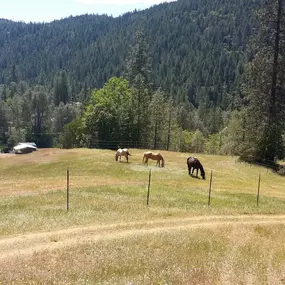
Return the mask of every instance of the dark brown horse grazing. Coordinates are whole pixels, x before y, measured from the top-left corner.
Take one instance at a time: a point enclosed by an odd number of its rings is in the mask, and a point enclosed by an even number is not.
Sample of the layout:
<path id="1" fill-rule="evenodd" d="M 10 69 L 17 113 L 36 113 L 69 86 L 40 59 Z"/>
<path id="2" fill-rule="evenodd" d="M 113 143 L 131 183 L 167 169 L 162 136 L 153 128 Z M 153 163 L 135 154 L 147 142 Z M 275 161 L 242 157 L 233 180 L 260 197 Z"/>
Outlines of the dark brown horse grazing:
<path id="1" fill-rule="evenodd" d="M 198 170 L 200 170 L 201 175 L 204 180 L 205 178 L 205 173 L 204 169 L 202 165 L 198 159 L 194 157 L 188 157 L 187 160 L 188 169 L 189 175 L 193 175 L 194 170 L 196 169 L 196 177 L 198 177 Z M 192 168 L 192 173 L 191 171 Z"/>

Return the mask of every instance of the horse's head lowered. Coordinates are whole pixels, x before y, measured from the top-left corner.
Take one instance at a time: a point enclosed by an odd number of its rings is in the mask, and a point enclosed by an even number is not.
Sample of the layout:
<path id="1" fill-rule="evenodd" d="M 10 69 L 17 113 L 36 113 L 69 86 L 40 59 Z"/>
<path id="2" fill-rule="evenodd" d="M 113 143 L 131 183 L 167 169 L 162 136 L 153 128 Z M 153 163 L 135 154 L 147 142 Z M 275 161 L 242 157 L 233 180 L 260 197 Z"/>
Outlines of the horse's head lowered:
<path id="1" fill-rule="evenodd" d="M 120 147 L 116 152 L 115 156 L 115 160 L 118 161 L 118 158 L 120 162 L 121 161 L 121 157 L 124 156 L 126 157 L 127 163 L 128 161 L 128 156 L 132 156 L 131 155 L 128 150 L 127 148 L 121 149 Z"/>
<path id="2" fill-rule="evenodd" d="M 198 175 L 198 170 L 200 170 L 201 175 L 203 179 L 207 179 L 205 177 L 205 172 L 203 167 L 201 163 L 197 158 L 193 157 L 188 157 L 187 159 L 187 163 L 188 167 L 189 175 L 193 175 L 194 170 L 196 169 L 196 178 Z"/>
<path id="3" fill-rule="evenodd" d="M 202 165 L 201 166 L 200 170 L 202 178 L 205 180 L 206 179 L 205 174 L 205 172 Z"/>

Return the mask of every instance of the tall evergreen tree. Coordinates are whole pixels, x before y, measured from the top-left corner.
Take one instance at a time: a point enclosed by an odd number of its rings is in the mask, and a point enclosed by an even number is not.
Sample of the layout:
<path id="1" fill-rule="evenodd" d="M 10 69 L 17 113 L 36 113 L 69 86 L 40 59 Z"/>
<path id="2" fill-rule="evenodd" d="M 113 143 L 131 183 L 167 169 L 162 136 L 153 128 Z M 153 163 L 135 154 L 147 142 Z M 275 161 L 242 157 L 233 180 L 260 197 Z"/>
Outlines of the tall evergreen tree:
<path id="1" fill-rule="evenodd" d="M 8 118 L 8 112 L 6 103 L 4 101 L 0 100 L 0 144 L 2 144 L 6 142 L 6 136 L 8 132 L 8 125 L 9 127 Z"/>
<path id="2" fill-rule="evenodd" d="M 54 104 L 58 107 L 61 102 L 65 104 L 68 103 L 69 99 L 69 88 L 67 74 L 65 70 L 61 71 L 60 71 L 55 80 L 54 93 Z"/>
<path id="3" fill-rule="evenodd" d="M 10 98 L 7 100 L 7 104 L 9 108 L 10 121 L 13 122 L 13 126 L 14 126 L 16 130 L 20 130 L 20 129 L 22 126 L 22 116 L 23 98 L 18 95 L 13 96 L 15 97 Z"/>
<path id="4" fill-rule="evenodd" d="M 44 124 L 44 120 L 47 115 L 48 111 L 48 100 L 47 95 L 43 87 L 38 86 L 34 91 L 32 95 L 32 109 L 33 115 L 32 113 L 33 121 L 33 133 L 37 134 L 38 135 L 43 133 L 45 125 Z"/>
<path id="5" fill-rule="evenodd" d="M 53 117 L 52 124 L 51 128 L 53 133 L 59 133 L 63 132 L 64 128 L 64 126 L 71 122 L 73 120 L 78 116 L 79 116 L 80 111 L 80 107 L 75 104 L 64 104 L 61 102 L 58 107 L 55 107 L 53 111 Z"/>
<path id="6" fill-rule="evenodd" d="M 166 116 L 167 114 L 165 113 L 166 109 L 166 104 L 163 92 L 161 90 L 157 90 L 154 94 L 152 100 L 150 104 L 150 115 L 153 138 L 153 148 L 156 149 L 161 145 L 162 139 L 162 133 L 164 130 L 166 126 L 165 121 L 166 123 Z"/>
<path id="7" fill-rule="evenodd" d="M 173 123 L 174 113 L 173 99 L 171 98 L 170 98 L 167 103 L 167 121 L 167 134 L 166 149 L 169 150 L 171 137 L 171 132 Z"/>
<path id="8" fill-rule="evenodd" d="M 10 75 L 9 82 L 18 82 L 18 78 L 16 72 L 16 64 L 13 62 L 11 69 Z"/>
<path id="9" fill-rule="evenodd" d="M 282 137 L 284 130 L 285 82 L 285 19 L 284 0 L 264 0 L 263 7 L 259 14 L 259 20 L 260 26 L 259 31 L 255 36 L 251 42 L 250 51 L 253 56 L 253 60 L 249 63 L 249 71 L 246 91 L 248 95 L 248 104 L 246 108 L 246 128 L 245 137 L 241 154 L 244 158 L 256 160 L 268 161 L 272 162 L 279 158 L 284 158 L 284 147 Z"/>
<path id="10" fill-rule="evenodd" d="M 6 85 L 3 86 L 2 96 L 1 97 L 3 98 L 0 98 L 4 100 L 2 101 L 6 101 L 7 99 L 7 92 Z"/>
<path id="11" fill-rule="evenodd" d="M 133 138 L 136 142 L 140 143 L 146 136 L 147 131 L 146 128 L 149 124 L 148 111 L 148 106 L 150 102 L 151 98 L 151 60 L 148 43 L 144 34 L 141 30 L 136 33 L 135 38 L 135 42 L 130 48 L 128 56 L 126 60 L 126 71 L 125 75 L 128 80 L 133 91 L 133 116 L 135 123 L 135 128 L 133 131 Z"/>

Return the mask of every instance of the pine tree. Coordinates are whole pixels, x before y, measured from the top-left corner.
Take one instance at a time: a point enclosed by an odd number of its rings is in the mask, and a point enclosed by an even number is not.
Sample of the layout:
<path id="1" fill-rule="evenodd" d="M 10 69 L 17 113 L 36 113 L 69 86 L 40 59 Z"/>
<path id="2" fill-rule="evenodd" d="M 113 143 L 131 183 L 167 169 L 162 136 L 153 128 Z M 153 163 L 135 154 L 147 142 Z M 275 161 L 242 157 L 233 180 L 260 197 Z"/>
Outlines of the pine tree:
<path id="1" fill-rule="evenodd" d="M 4 101 L 0 100 L 0 144 L 2 144 L 6 142 L 6 135 L 8 132 L 8 112 L 6 103 Z"/>
<path id="2" fill-rule="evenodd" d="M 250 52 L 254 59 L 249 64 L 246 91 L 248 100 L 246 110 L 246 128 L 244 141 L 241 156 L 247 159 L 251 159 L 259 161 L 268 161 L 272 162 L 284 157 L 284 147 L 282 137 L 284 127 L 285 85 L 285 61 L 284 57 L 285 49 L 285 19 L 284 0 L 264 0 L 263 7 L 259 14 L 259 20 L 260 26 L 259 31 L 252 40 L 250 47 Z"/>
<path id="3" fill-rule="evenodd" d="M 162 139 L 162 134 L 166 126 L 165 121 L 166 123 L 166 116 L 167 114 L 165 113 L 166 109 L 166 104 L 164 94 L 159 88 L 154 94 L 152 100 L 150 104 L 150 115 L 153 138 L 153 148 L 156 149 L 161 145 Z"/>
<path id="4" fill-rule="evenodd" d="M 39 86 L 33 91 L 32 98 L 32 103 L 31 101 L 32 106 L 32 110 L 33 114 L 32 113 L 34 123 L 33 124 L 33 132 L 37 135 L 42 134 L 44 131 L 44 120 L 47 115 L 48 111 L 48 103 L 47 94 L 46 94 L 44 89 L 40 86 Z"/>
<path id="5" fill-rule="evenodd" d="M 140 75 L 143 80 L 142 80 L 144 88 L 151 89 L 151 79 L 152 73 L 151 68 L 152 62 L 149 50 L 149 46 L 147 42 L 146 37 L 143 31 L 139 30 L 135 35 L 134 43 L 130 46 L 129 53 L 126 59 L 125 73 L 125 77 L 127 78 L 129 82 L 131 87 L 136 87 L 140 80 L 138 77 Z"/>
<path id="6" fill-rule="evenodd" d="M 67 75 L 66 71 L 62 70 L 64 71 L 60 71 L 59 75 L 56 77 L 54 89 L 54 104 L 58 107 L 61 102 L 65 104 L 69 102 L 69 88 Z"/>
<path id="7" fill-rule="evenodd" d="M 136 33 L 134 44 L 130 48 L 129 54 L 126 60 L 126 70 L 125 75 L 128 80 L 133 91 L 133 116 L 135 124 L 135 127 L 133 131 L 133 140 L 139 143 L 144 139 L 146 139 L 147 130 L 146 129 L 149 124 L 148 111 L 148 106 L 151 99 L 151 59 L 149 51 L 149 47 L 144 34 L 141 30 Z"/>
<path id="8" fill-rule="evenodd" d="M 11 69 L 9 81 L 10 83 L 13 82 L 18 82 L 18 77 L 16 73 L 16 64 L 13 62 Z"/>
<path id="9" fill-rule="evenodd" d="M 167 121 L 167 134 L 166 149 L 169 150 L 171 137 L 171 132 L 173 123 L 172 122 L 174 118 L 174 111 L 173 100 L 174 99 L 170 98 L 167 103 L 168 108 Z"/>

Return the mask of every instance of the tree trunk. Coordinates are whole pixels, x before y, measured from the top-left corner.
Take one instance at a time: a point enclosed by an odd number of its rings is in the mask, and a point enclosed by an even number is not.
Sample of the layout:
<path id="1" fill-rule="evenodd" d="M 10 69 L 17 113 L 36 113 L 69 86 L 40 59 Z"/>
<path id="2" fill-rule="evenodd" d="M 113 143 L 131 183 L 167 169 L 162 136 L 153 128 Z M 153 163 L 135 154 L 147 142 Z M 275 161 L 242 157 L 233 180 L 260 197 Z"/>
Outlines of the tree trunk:
<path id="1" fill-rule="evenodd" d="M 172 108 L 170 105 L 169 112 L 168 127 L 167 143 L 167 151 L 169 150 L 170 142 L 171 127 L 172 113 Z"/>
<path id="2" fill-rule="evenodd" d="M 282 8 L 282 4 L 283 0 L 278 0 L 278 9 L 276 23 L 276 32 L 274 48 L 274 56 L 273 63 L 272 78 L 270 100 L 269 113 L 270 117 L 274 122 L 274 120 L 276 116 L 276 96 L 277 82 L 278 68 L 279 62 L 278 62 L 280 46 L 280 30 L 281 22 Z"/>
<path id="3" fill-rule="evenodd" d="M 155 121 L 154 136 L 154 149 L 157 149 L 158 133 L 158 124 L 157 113 L 155 116 Z"/>
<path id="4" fill-rule="evenodd" d="M 265 149 L 264 158 L 267 160 L 274 161 L 276 157 L 278 150 L 278 129 L 277 124 L 278 126 L 278 120 L 276 112 L 276 100 L 277 82 L 279 65 L 280 45 L 280 34 L 281 26 L 282 8 L 283 0 L 278 0 L 277 12 L 276 25 L 276 32 L 274 44 L 274 51 L 272 71 L 271 84 L 270 96 L 269 105 L 269 114 L 268 126 L 265 135 L 266 148 Z"/>

